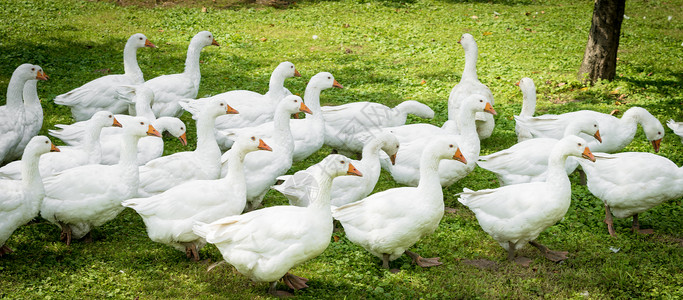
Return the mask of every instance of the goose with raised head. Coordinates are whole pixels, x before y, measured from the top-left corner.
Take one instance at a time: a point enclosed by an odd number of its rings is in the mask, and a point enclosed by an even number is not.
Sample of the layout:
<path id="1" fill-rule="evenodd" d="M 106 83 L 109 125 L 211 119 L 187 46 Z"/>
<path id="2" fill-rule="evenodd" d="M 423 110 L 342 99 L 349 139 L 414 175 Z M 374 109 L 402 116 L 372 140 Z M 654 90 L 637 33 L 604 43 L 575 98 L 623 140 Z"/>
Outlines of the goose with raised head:
<path id="1" fill-rule="evenodd" d="M 563 218 L 569 208 L 571 200 L 571 184 L 565 170 L 565 162 L 569 156 L 582 157 L 595 162 L 595 158 L 589 149 L 585 140 L 574 135 L 570 135 L 560 140 L 551 151 L 548 161 L 548 173 L 545 181 L 504 186 L 499 188 L 475 191 L 465 188 L 463 192 L 458 194 L 458 201 L 474 212 L 481 227 L 508 252 L 508 260 L 513 260 L 525 264 L 529 260 L 521 257 L 515 259 L 515 252 L 523 247 L 528 243 L 539 249 L 544 257 L 552 261 L 560 261 L 566 259 L 567 252 L 550 250 L 545 246 L 535 241 L 539 234 Z"/>
<path id="2" fill-rule="evenodd" d="M 523 97 L 522 108 L 520 112 L 519 116 L 524 118 L 529 117 L 533 117 L 535 110 L 537 97 L 535 84 L 531 78 L 526 77 L 523 78 L 515 84 L 519 87 L 522 92 Z M 515 125 L 515 130 L 517 137 L 517 141 L 520 142 L 533 138 L 533 136 L 529 130 L 521 126 Z"/>
<path id="3" fill-rule="evenodd" d="M 612 215 L 618 218 L 626 218 L 632 215 L 632 230 L 641 233 L 652 233 L 651 229 L 640 229 L 638 215 L 666 201 L 683 197 L 683 169 L 667 158 L 655 154 L 640 152 L 624 152 L 611 154 L 596 153 L 597 161 L 593 163 L 587 163 L 580 160 L 581 165 L 586 174 L 587 186 L 590 192 L 605 204 L 605 222 L 608 227 L 608 231 L 611 236 L 617 236 L 613 224 Z"/>
<path id="4" fill-rule="evenodd" d="M 152 160 L 140 167 L 140 184 L 138 190 L 138 197 L 147 197 L 161 193 L 185 181 L 202 179 L 206 180 L 219 178 L 221 174 L 221 153 L 216 141 L 214 133 L 214 126 L 215 120 L 218 116 L 228 114 L 237 114 L 238 112 L 221 99 L 214 99 L 202 108 L 197 121 L 197 145 L 195 151 L 178 152 L 167 156 L 163 156 Z"/>
<path id="5" fill-rule="evenodd" d="M 94 114 L 90 120 L 86 121 L 87 127 L 84 133 L 85 136 L 83 144 L 78 146 L 61 146 L 59 152 L 43 154 L 40 158 L 40 166 L 39 170 L 42 178 L 46 178 L 54 175 L 64 170 L 88 164 L 99 164 L 102 156 L 101 146 L 99 142 L 100 133 L 103 128 L 111 126 L 121 127 L 121 125 L 110 111 L 101 111 Z M 8 164 L 0 168 L 0 177 L 3 177 L 17 180 L 21 179 L 24 161 L 20 160 Z"/>
<path id="6" fill-rule="evenodd" d="M 339 155 L 330 155 L 324 159 L 317 170 L 319 179 L 318 186 L 319 192 L 308 207 L 285 206 L 273 206 L 234 216 L 227 217 L 208 224 L 198 222 L 193 228 L 194 232 L 219 249 L 224 259 L 240 272 L 254 281 L 270 283 L 269 293 L 278 296 L 290 294 L 276 289 L 277 282 L 281 279 L 291 288 L 298 290 L 307 287 L 306 283 L 308 279 L 290 274 L 290 269 L 311 259 L 322 253 L 330 243 L 333 227 L 330 205 L 330 191 L 334 177 L 345 175 L 363 176 L 346 157 Z"/>
<path id="7" fill-rule="evenodd" d="M 139 171 L 136 163 L 137 143 L 140 138 L 149 135 L 160 137 L 158 132 L 144 117 L 136 117 L 123 122 L 124 135 L 120 159 L 117 165 L 103 165 L 97 164 L 81 166 L 69 169 L 50 177 L 43 179 L 46 194 L 41 207 L 41 216 L 48 221 L 61 227 L 62 231 L 61 239 L 70 245 L 72 238 L 79 239 L 90 233 L 91 228 L 99 226 L 114 218 L 125 208 L 120 205 L 122 201 L 131 198 L 136 194 L 139 182 Z"/>
<path id="8" fill-rule="evenodd" d="M 535 137 L 544 137 L 558 139 L 562 138 L 565 130 L 569 123 L 579 118 L 590 118 L 596 120 L 599 126 L 602 142 L 599 143 L 588 135 L 582 133 L 579 136 L 587 140 L 589 148 L 596 152 L 600 152 L 613 153 L 619 151 L 631 143 L 636 133 L 638 123 L 642 126 L 647 139 L 653 146 L 655 153 L 659 151 L 661 141 L 664 136 L 664 129 L 660 121 L 642 107 L 632 107 L 622 114 L 622 118 L 617 118 L 611 115 L 589 110 L 584 110 L 556 115 L 545 115 L 534 117 L 525 117 L 515 116 L 517 125 L 526 129 Z"/>
<path id="9" fill-rule="evenodd" d="M 271 186 L 276 183 L 277 177 L 286 173 L 292 167 L 292 156 L 294 148 L 294 143 L 290 126 L 290 116 L 295 113 L 302 112 L 310 114 L 311 110 L 305 105 L 300 96 L 290 95 L 278 103 L 275 113 L 273 122 L 265 123 L 255 127 L 239 128 L 227 133 L 229 138 L 234 140 L 240 136 L 258 136 L 262 138 L 274 149 L 270 152 L 260 151 L 249 154 L 245 159 L 244 165 L 247 189 L 247 202 L 246 211 L 250 211 L 259 207 L 263 198 Z M 225 175 L 230 167 L 230 150 L 222 156 L 222 175 Z"/>
<path id="10" fill-rule="evenodd" d="M 127 41 L 123 52 L 124 74 L 109 75 L 98 78 L 68 92 L 57 96 L 53 101 L 57 104 L 64 105 L 70 107 L 73 119 L 76 121 L 82 121 L 90 119 L 95 112 L 104 110 L 112 112 L 116 114 L 125 113 L 128 109 L 129 101 L 120 90 L 121 86 L 142 84 L 144 80 L 143 74 L 138 64 L 136 55 L 137 49 L 147 47 L 156 48 L 156 46 L 149 41 L 145 35 L 138 33 L 131 36 Z"/>
<path id="11" fill-rule="evenodd" d="M 25 136 L 25 128 L 24 124 L 25 114 L 25 107 L 23 101 L 23 96 L 26 83 L 32 80 L 47 80 L 47 76 L 40 66 L 29 64 L 22 64 L 15 69 L 10 79 L 7 89 L 6 105 L 0 106 L 0 166 L 14 159 L 13 152 Z"/>
<path id="12" fill-rule="evenodd" d="M 205 240 L 193 233 L 192 228 L 195 222 L 210 223 L 224 217 L 241 214 L 246 204 L 246 185 L 243 166 L 243 160 L 248 153 L 258 150 L 273 151 L 264 141 L 255 136 L 240 136 L 230 153 L 231 163 L 227 174 L 224 178 L 209 180 L 193 180 L 182 183 L 162 193 L 146 198 L 135 198 L 124 201 L 122 205 L 133 209 L 141 216 L 146 226 L 148 235 L 152 241 L 169 245 L 180 251 L 185 252 L 188 258 L 198 261 L 199 257 L 198 251 L 206 244 Z"/>
<path id="13" fill-rule="evenodd" d="M 365 249 L 382 260 L 382 267 L 389 269 L 389 262 L 405 254 L 412 258 L 414 263 L 422 267 L 428 267 L 440 265 L 439 258 L 424 258 L 408 249 L 425 236 L 432 234 L 438 226 L 444 212 L 443 193 L 438 172 L 439 163 L 443 160 L 454 160 L 459 163 L 467 164 L 467 160 L 459 149 L 456 139 L 451 136 L 436 137 L 426 145 L 420 156 L 420 177 L 418 187 L 400 187 L 373 194 L 359 201 L 336 208 L 332 213 L 333 217 L 340 221 L 349 240 Z"/>
<path id="14" fill-rule="evenodd" d="M 264 94 L 259 93 L 247 90 L 236 90 L 230 91 L 209 97 L 197 99 L 185 99 L 179 104 L 195 118 L 200 107 L 205 104 L 208 100 L 218 98 L 226 100 L 229 105 L 239 108 L 240 114 L 236 116 L 221 116 L 216 121 L 216 130 L 223 130 L 256 126 L 273 120 L 273 114 L 278 103 L 286 96 L 291 95 L 290 91 L 284 87 L 284 81 L 288 78 L 301 76 L 295 67 L 293 63 L 285 61 L 279 64 L 271 74 L 269 85 L 269 90 Z M 231 147 L 231 144 L 227 145 L 220 145 L 224 149 Z"/>
<path id="15" fill-rule="evenodd" d="M 495 173 L 501 186 L 523 183 L 545 181 L 548 169 L 548 160 L 550 153 L 548 150 L 553 148 L 557 144 L 559 140 L 551 138 L 532 138 L 534 139 L 525 140 L 514 145 L 507 149 L 488 155 L 480 157 L 477 163 L 480 167 Z M 581 132 L 591 136 L 600 143 L 601 139 L 599 126 L 596 120 L 588 118 L 583 119 L 579 118 L 571 122 L 566 128 L 564 136 L 577 135 Z M 574 159 L 568 159 L 565 164 L 565 170 L 568 175 L 572 173 L 578 165 L 578 161 Z"/>
<path id="16" fill-rule="evenodd" d="M 382 166 L 385 170 L 389 171 L 396 182 L 410 186 L 417 186 L 420 180 L 420 166 L 419 159 L 429 141 L 437 136 L 453 135 L 457 143 L 468 161 L 466 164 L 447 160 L 440 161 L 438 170 L 442 186 L 447 187 L 464 177 L 475 169 L 480 150 L 480 140 L 476 130 L 475 119 L 477 113 L 484 112 L 494 115 L 495 111 L 489 102 L 481 95 L 472 95 L 463 101 L 461 109 L 459 110 L 460 116 L 456 121 L 450 120 L 441 128 L 428 124 L 413 124 L 389 128 L 397 137 L 401 145 L 394 165 L 390 164 L 387 157 L 382 156 Z M 457 122 L 457 127 L 451 124 Z"/>
<path id="17" fill-rule="evenodd" d="M 412 114 L 422 118 L 430 119 L 434 117 L 434 112 L 429 106 L 413 100 L 409 100 L 403 102 L 392 108 L 379 103 L 369 102 L 356 102 L 335 106 L 326 106 L 322 107 L 322 111 L 325 122 L 325 144 L 342 153 L 362 153 L 365 143 L 362 139 L 366 133 L 388 127 L 400 126 L 405 124 L 408 114 Z"/>
<path id="18" fill-rule="evenodd" d="M 683 122 L 675 122 L 675 121 L 671 119 L 672 120 L 667 121 L 667 126 L 674 131 L 674 133 L 680 137 L 682 142 L 683 142 Z"/>
<path id="19" fill-rule="evenodd" d="M 203 48 L 212 45 L 219 46 L 211 32 L 207 31 L 201 31 L 192 38 L 188 47 L 184 71 L 183 73 L 159 76 L 144 82 L 144 86 L 151 89 L 155 95 L 152 107 L 154 114 L 158 117 L 168 116 L 173 117 L 180 117 L 183 111 L 179 103 L 180 99 L 196 98 L 198 92 L 201 79 L 200 64 L 200 53 Z"/>
<path id="20" fill-rule="evenodd" d="M 23 164 L 21 172 L 23 176 L 21 180 L 10 180 L 0 179 L 0 189 L 2 192 L 0 195 L 0 256 L 13 252 L 5 243 L 17 228 L 37 217 L 40 209 L 40 204 L 43 199 L 45 192 L 38 168 L 39 168 L 39 157 L 51 151 L 60 151 L 50 141 L 46 136 L 35 136 L 28 143 L 22 157 Z"/>
<path id="21" fill-rule="evenodd" d="M 24 132 L 22 136 L 22 139 L 8 156 L 10 160 L 17 159 L 21 157 L 26 146 L 31 139 L 36 136 L 42 127 L 44 118 L 43 111 L 37 91 L 37 86 L 38 80 L 30 80 L 25 83 L 23 91 L 24 107 L 24 111 L 23 124 Z M 45 79 L 49 78 L 46 74 Z"/>
<path id="22" fill-rule="evenodd" d="M 361 161 L 351 160 L 354 166 L 363 173 L 363 177 L 339 177 L 334 179 L 331 191 L 331 204 L 336 207 L 357 201 L 366 197 L 372 192 L 379 179 L 381 168 L 379 160 L 379 150 L 383 151 L 394 163 L 399 147 L 399 141 L 393 134 L 386 132 L 370 138 L 366 138 L 367 142 L 363 149 Z M 284 180 L 281 184 L 271 187 L 280 192 L 288 198 L 291 205 L 300 206 L 304 207 L 309 205 L 313 197 L 312 192 L 317 192 L 313 185 L 318 181 L 311 176 L 316 173 L 312 170 L 319 167 L 317 164 L 310 167 L 305 170 L 299 171 L 292 175 L 286 175 L 278 177 L 278 180 Z"/>
<path id="23" fill-rule="evenodd" d="M 461 79 L 459 83 L 453 87 L 449 96 L 448 103 L 448 120 L 456 120 L 460 115 L 459 111 L 465 99 L 474 94 L 478 94 L 484 96 L 487 101 L 494 106 L 494 100 L 490 89 L 478 80 L 476 64 L 478 59 L 478 47 L 472 35 L 468 33 L 464 33 L 458 42 L 461 44 L 465 52 L 465 64 Z M 483 113 L 476 114 L 476 128 L 480 139 L 486 139 L 491 135 L 495 125 L 495 121 L 492 115 Z"/>

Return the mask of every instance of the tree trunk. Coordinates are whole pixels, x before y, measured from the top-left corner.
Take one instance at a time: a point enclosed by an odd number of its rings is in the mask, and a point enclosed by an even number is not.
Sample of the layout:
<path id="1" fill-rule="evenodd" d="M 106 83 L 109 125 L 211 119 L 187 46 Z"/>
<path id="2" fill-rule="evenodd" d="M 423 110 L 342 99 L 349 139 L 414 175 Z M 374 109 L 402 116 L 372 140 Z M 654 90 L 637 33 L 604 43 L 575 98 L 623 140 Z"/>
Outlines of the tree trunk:
<path id="1" fill-rule="evenodd" d="M 625 9 L 625 0 L 595 0 L 592 23 L 590 30 L 587 44 L 583 59 L 578 75 L 581 81 L 589 81 L 593 83 L 600 79 L 605 79 L 610 80 L 614 79 L 616 72 L 616 61 L 620 35 L 621 26 Z"/>

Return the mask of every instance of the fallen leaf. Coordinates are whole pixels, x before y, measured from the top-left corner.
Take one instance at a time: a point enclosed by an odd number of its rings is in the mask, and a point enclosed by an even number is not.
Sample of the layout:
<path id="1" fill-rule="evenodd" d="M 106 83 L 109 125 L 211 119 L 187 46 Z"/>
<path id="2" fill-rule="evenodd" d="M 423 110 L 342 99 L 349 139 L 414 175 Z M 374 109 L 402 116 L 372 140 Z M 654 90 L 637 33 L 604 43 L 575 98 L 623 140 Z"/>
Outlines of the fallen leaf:
<path id="1" fill-rule="evenodd" d="M 351 26 L 348 24 L 343 24 L 342 26 L 343 28 L 347 28 Z"/>
<path id="2" fill-rule="evenodd" d="M 201 12 L 206 13 L 207 12 L 207 8 L 206 7 L 202 7 Z"/>
<path id="3" fill-rule="evenodd" d="M 560 87 L 565 85 L 567 83 L 562 82 L 560 83 L 556 86 Z"/>
<path id="4" fill-rule="evenodd" d="M 335 235 L 333 236 L 334 242 L 339 242 L 340 238 L 340 237 Z"/>
<path id="5" fill-rule="evenodd" d="M 614 110 L 610 112 L 611 113 L 609 114 L 613 116 L 619 113 L 620 111 L 618 109 L 614 109 Z"/>
<path id="6" fill-rule="evenodd" d="M 585 91 L 589 89 L 588 87 L 584 87 L 579 90 L 581 91 Z"/>
<path id="7" fill-rule="evenodd" d="M 347 48 L 346 50 L 345 48 L 345 53 L 348 54 L 353 53 L 353 51 L 352 50 Z"/>
<path id="8" fill-rule="evenodd" d="M 486 32 L 483 32 L 484 37 L 485 36 L 492 35 L 492 32 L 488 31 L 484 31 Z"/>
<path id="9" fill-rule="evenodd" d="M 423 85 L 427 83 L 425 82 L 427 81 L 423 80 L 419 83 Z"/>
<path id="10" fill-rule="evenodd" d="M 652 76 L 653 74 L 653 72 L 651 72 L 646 75 L 648 76 Z"/>
<path id="11" fill-rule="evenodd" d="M 531 15 L 531 13 L 529 12 L 525 12 L 526 17 L 527 16 Z"/>
<path id="12" fill-rule="evenodd" d="M 472 15 L 471 18 L 474 19 L 478 19 L 478 18 L 476 15 Z"/>
<path id="13" fill-rule="evenodd" d="M 263 37 L 263 38 L 258 39 L 263 42 L 267 41 L 267 38 Z"/>

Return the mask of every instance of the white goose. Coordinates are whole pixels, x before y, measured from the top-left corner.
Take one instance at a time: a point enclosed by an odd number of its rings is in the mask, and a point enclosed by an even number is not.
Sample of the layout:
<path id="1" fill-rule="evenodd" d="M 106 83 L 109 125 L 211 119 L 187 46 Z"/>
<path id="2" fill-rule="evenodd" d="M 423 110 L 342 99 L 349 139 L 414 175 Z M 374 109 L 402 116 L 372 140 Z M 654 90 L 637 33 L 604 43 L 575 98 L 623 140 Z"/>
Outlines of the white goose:
<path id="1" fill-rule="evenodd" d="M 122 89 L 126 89 L 126 92 L 132 94 L 132 100 L 135 106 L 131 111 L 140 116 L 147 118 L 155 128 L 162 134 L 167 131 L 173 136 L 178 138 L 183 145 L 187 145 L 186 126 L 180 119 L 173 117 L 166 117 L 156 118 L 151 109 L 151 104 L 154 98 L 153 92 L 149 88 L 139 85 L 137 86 L 123 86 Z M 119 160 L 122 140 L 121 136 L 123 131 L 119 128 L 104 128 L 101 133 L 100 138 L 100 143 L 103 149 L 100 160 L 96 162 L 108 165 L 116 164 Z M 68 125 L 58 124 L 54 126 L 60 128 L 56 130 L 49 130 L 49 134 L 60 139 L 69 145 L 80 146 L 85 143 L 85 139 L 88 121 L 82 121 Z M 138 165 L 143 165 L 150 161 L 159 157 L 163 154 L 164 144 L 164 140 L 149 136 L 140 139 L 138 143 L 138 153 L 137 157 Z M 133 116 L 118 114 L 114 116 L 120 120 L 128 120 Z"/>
<path id="2" fill-rule="evenodd" d="M 362 177 L 339 177 L 334 179 L 331 191 L 331 204 L 336 207 L 357 201 L 368 196 L 373 190 L 379 178 L 381 170 L 378 151 L 382 150 L 389 156 L 391 161 L 394 162 L 399 148 L 399 141 L 392 133 L 381 133 L 376 136 L 371 138 L 366 138 L 368 141 L 363 149 L 362 158 L 360 161 L 352 160 L 351 161 L 363 175 Z M 278 176 L 278 180 L 285 180 L 279 185 L 272 186 L 272 188 L 282 193 L 288 198 L 291 205 L 307 207 L 314 197 L 310 193 L 316 190 L 312 187 L 318 180 L 313 178 L 314 170 L 320 167 L 316 164 L 304 170 L 297 172 L 293 175 Z"/>
<path id="3" fill-rule="evenodd" d="M 449 96 L 448 103 L 448 116 L 449 120 L 456 120 L 459 116 L 459 111 L 464 100 L 471 95 L 476 94 L 483 95 L 492 106 L 494 102 L 493 96 L 489 88 L 478 80 L 476 65 L 478 57 L 478 49 L 477 44 L 471 34 L 464 33 L 459 41 L 465 51 L 465 64 L 462 76 L 460 82 L 454 86 Z M 476 126 L 480 139 L 487 139 L 491 134 L 495 125 L 495 121 L 491 115 L 483 113 L 479 113 L 476 117 Z"/>
<path id="4" fill-rule="evenodd" d="M 438 173 L 439 161 L 447 159 L 453 159 L 466 164 L 466 159 L 462 154 L 454 138 L 450 137 L 435 137 L 425 148 L 420 157 L 420 180 L 417 187 L 403 187 L 391 189 L 377 193 L 359 201 L 339 207 L 332 212 L 333 217 L 341 222 L 348 239 L 364 248 L 368 251 L 382 260 L 384 268 L 389 268 L 389 262 L 396 259 L 405 253 L 412 258 L 414 263 L 422 267 L 428 267 L 442 264 L 437 258 L 424 258 L 408 249 L 422 238 L 434 232 L 438 226 L 444 212 L 443 194 Z"/>
<path id="5" fill-rule="evenodd" d="M 7 89 L 6 105 L 0 107 L 0 165 L 11 161 L 11 156 L 13 151 L 22 140 L 25 132 L 24 123 L 24 115 L 23 92 L 26 83 L 31 80 L 47 80 L 47 77 L 40 66 L 29 64 L 23 64 L 16 68 L 11 77 Z"/>
<path id="6" fill-rule="evenodd" d="M 64 94 L 59 95 L 53 100 L 57 104 L 68 106 L 71 108 L 72 116 L 76 122 L 90 119 L 95 112 L 103 110 L 110 111 L 114 113 L 123 113 L 127 111 L 128 107 L 128 99 L 119 90 L 122 85 L 133 85 L 142 84 L 144 80 L 143 74 L 137 62 L 136 53 L 139 48 L 149 47 L 156 48 L 143 34 L 138 33 L 131 36 L 127 41 L 123 52 L 124 74 L 110 75 L 104 76 L 93 80 L 83 85 Z"/>
<path id="7" fill-rule="evenodd" d="M 661 123 L 652 115 L 646 110 L 640 107 L 632 107 L 626 111 L 620 119 L 608 114 L 600 113 L 595 111 L 585 110 L 561 114 L 562 115 L 545 115 L 534 117 L 515 117 L 518 126 L 525 128 L 530 131 L 534 137 L 546 137 L 550 138 L 561 139 L 568 124 L 572 121 L 578 118 L 592 118 L 598 122 L 602 139 L 602 144 L 596 141 L 589 141 L 588 145 L 594 152 L 604 152 L 611 153 L 619 151 L 629 144 L 634 138 L 638 123 L 642 126 L 648 141 L 652 143 L 655 152 L 659 151 L 661 141 L 664 136 L 664 129 Z M 586 140 L 590 140 L 590 136 L 582 134 L 578 135 Z"/>
<path id="8" fill-rule="evenodd" d="M 214 123 L 217 116 L 238 113 L 224 101 L 218 99 L 214 99 L 204 106 L 197 121 L 197 145 L 195 151 L 178 152 L 171 155 L 160 157 L 152 160 L 140 167 L 140 183 L 138 191 L 138 197 L 148 197 L 165 191 L 176 185 L 189 180 L 206 179 L 218 179 L 221 173 L 221 154 L 214 135 Z"/>
<path id="9" fill-rule="evenodd" d="M 420 180 L 420 171 L 419 158 L 428 142 L 436 136 L 449 135 L 454 135 L 457 143 L 469 161 L 465 164 L 446 160 L 440 162 L 438 170 L 442 186 L 447 187 L 459 180 L 475 169 L 480 150 L 480 143 L 475 124 L 475 114 L 481 112 L 486 112 L 493 115 L 497 113 L 483 95 L 471 95 L 464 101 L 459 111 L 460 115 L 456 121 L 450 120 L 444 125 L 444 129 L 428 124 L 414 124 L 387 128 L 398 137 L 401 146 L 397 155 L 395 165 L 390 165 L 385 157 L 382 162 L 382 167 L 390 172 L 396 182 L 410 186 L 417 186 Z M 452 125 L 455 121 L 460 129 L 454 129 Z"/>
<path id="10" fill-rule="evenodd" d="M 580 161 L 581 165 L 587 176 L 587 185 L 590 192 L 598 198 L 602 200 L 605 206 L 605 221 L 610 235 L 616 236 L 612 219 L 612 215 L 618 218 L 633 216 L 632 230 L 644 233 L 652 233 L 651 229 L 641 231 L 637 215 L 668 200 L 683 197 L 683 170 L 670 160 L 664 157 L 650 153 L 636 152 L 624 152 L 610 155 L 600 153 L 596 154 L 597 160 L 594 164 Z"/>
<path id="11" fill-rule="evenodd" d="M 553 261 L 560 261 L 566 259 L 567 252 L 553 251 L 535 241 L 539 234 L 563 218 L 569 208 L 571 199 L 571 185 L 564 168 L 568 156 L 582 157 L 595 161 L 594 156 L 586 145 L 586 141 L 576 136 L 568 136 L 559 141 L 551 151 L 548 161 L 548 174 L 545 182 L 536 182 L 505 186 L 499 188 L 474 191 L 465 188 L 458 200 L 474 212 L 482 229 L 508 251 L 508 260 L 515 260 L 515 251 L 520 249 L 528 243 L 538 248 L 545 257 Z M 528 259 L 519 258 L 520 263 Z"/>
<path id="12" fill-rule="evenodd" d="M 264 94 L 246 90 L 236 90 L 223 93 L 209 97 L 195 100 L 189 99 L 184 99 L 181 105 L 186 110 L 193 114 L 194 119 L 200 107 L 209 100 L 217 98 L 226 100 L 229 105 L 239 108 L 240 114 L 236 116 L 221 116 L 216 121 L 216 130 L 223 130 L 256 126 L 273 120 L 273 115 L 278 102 L 286 96 L 291 95 L 288 89 L 284 87 L 284 83 L 285 79 L 293 77 L 302 77 L 291 62 L 281 62 L 275 69 L 271 75 L 268 92 Z M 231 143 L 228 145 L 220 145 L 224 149 L 231 148 Z"/>
<path id="13" fill-rule="evenodd" d="M 290 116 L 295 113 L 302 112 L 311 113 L 310 109 L 306 106 L 301 98 L 295 95 L 290 95 L 278 103 L 272 123 L 265 123 L 255 127 L 240 128 L 228 133 L 231 139 L 241 136 L 259 136 L 274 148 L 272 152 L 261 151 L 249 154 L 244 161 L 244 167 L 246 175 L 247 191 L 247 201 L 246 212 L 256 209 L 271 186 L 277 181 L 277 177 L 286 173 L 292 167 L 292 155 L 294 148 L 294 143 L 290 126 Z M 222 156 L 222 175 L 226 174 L 230 166 L 230 150 Z"/>
<path id="14" fill-rule="evenodd" d="M 183 111 L 178 102 L 182 99 L 191 98 L 195 98 L 198 92 L 201 76 L 199 61 L 201 51 L 204 47 L 212 45 L 219 46 L 210 31 L 202 31 L 195 35 L 190 42 L 187 53 L 184 72 L 176 74 L 159 76 L 144 82 L 144 86 L 152 90 L 155 96 L 152 108 L 154 113 L 158 117 L 166 116 L 175 117 L 179 117 Z"/>
<path id="15" fill-rule="evenodd" d="M 230 164 L 228 174 L 223 178 L 211 180 L 192 180 L 178 185 L 160 194 L 147 198 L 135 198 L 124 201 L 121 205 L 134 209 L 142 217 L 147 229 L 148 236 L 155 242 L 166 244 L 186 253 L 187 257 L 196 261 L 200 260 L 198 252 L 206 243 L 204 239 L 194 234 L 192 228 L 195 222 L 210 223 L 224 217 L 241 214 L 246 204 L 246 185 L 243 167 L 243 161 L 247 153 L 259 150 L 271 151 L 270 147 L 262 140 L 254 136 L 243 136 L 238 139 L 234 148 L 230 153 Z"/>
<path id="16" fill-rule="evenodd" d="M 531 78 L 526 77 L 515 83 L 519 87 L 522 92 L 523 96 L 522 108 L 519 116 L 523 118 L 529 117 L 533 117 L 535 110 L 536 103 L 537 97 L 535 84 Z M 533 136 L 529 130 L 521 126 L 515 125 L 515 131 L 519 142 L 533 138 Z"/>
<path id="17" fill-rule="evenodd" d="M 54 175 L 64 170 L 79 166 L 90 164 L 99 164 L 101 160 L 101 147 L 99 141 L 100 133 L 104 127 L 113 126 L 121 127 L 121 125 L 110 111 L 101 111 L 94 114 L 92 118 L 87 123 L 87 127 L 84 133 L 84 143 L 79 146 L 60 146 L 60 152 L 44 154 L 40 158 L 40 174 L 43 179 Z M 19 180 L 21 179 L 24 162 L 20 160 L 8 164 L 0 169 L 0 177 Z"/>
<path id="18" fill-rule="evenodd" d="M 59 225 L 62 229 L 61 239 L 65 241 L 68 246 L 71 242 L 72 238 L 79 239 L 90 233 L 91 228 L 101 225 L 117 216 L 123 209 L 121 202 L 134 196 L 137 190 L 139 179 L 138 167 L 136 163 L 137 143 L 140 138 L 148 135 L 161 136 L 144 117 L 136 117 L 123 123 L 124 139 L 119 163 L 113 166 L 96 164 L 82 166 L 66 170 L 54 176 L 43 179 L 46 193 L 41 209 L 41 216 L 50 222 Z"/>
<path id="19" fill-rule="evenodd" d="M 294 289 L 305 288 L 307 279 L 287 273 L 290 269 L 319 255 L 326 249 L 330 242 L 333 229 L 332 217 L 330 209 L 330 191 L 334 177 L 345 175 L 362 176 L 345 156 L 338 155 L 330 155 L 320 164 L 325 168 L 318 170 L 320 181 L 318 186 L 319 190 L 313 202 L 307 207 L 285 206 L 276 206 L 264 208 L 240 215 L 224 218 L 209 224 L 199 223 L 193 228 L 194 232 L 216 246 L 227 262 L 234 266 L 241 273 L 255 281 L 271 283 L 269 293 L 277 296 L 289 294 L 285 292 L 276 290 L 277 281 L 281 279 L 290 287 Z"/>
<path id="20" fill-rule="evenodd" d="M 675 122 L 674 120 L 670 120 L 667 122 L 667 126 L 674 131 L 674 133 L 680 137 L 682 142 L 683 142 L 683 122 Z"/>
<path id="21" fill-rule="evenodd" d="M 479 166 L 496 174 L 501 186 L 523 183 L 545 181 L 548 168 L 549 149 L 553 148 L 559 140 L 551 138 L 533 138 L 518 143 L 507 149 L 485 156 L 480 157 L 477 163 Z M 571 122 L 566 128 L 564 136 L 577 135 L 583 133 L 590 135 L 600 142 L 601 138 L 598 124 L 595 120 L 588 118 L 583 119 L 579 118 Z M 565 164 L 565 169 L 567 174 L 571 174 L 578 165 L 578 161 L 574 159 L 568 159 Z"/>
<path id="22" fill-rule="evenodd" d="M 428 106 L 413 100 L 409 100 L 401 103 L 395 107 L 391 108 L 379 103 L 369 102 L 356 102 L 335 106 L 328 106 L 322 107 L 322 111 L 325 122 L 325 144 L 342 153 L 361 153 L 365 143 L 361 138 L 368 132 L 386 127 L 391 127 L 404 125 L 408 114 L 413 114 L 419 117 L 430 119 L 434 117 L 434 111 Z"/>
<path id="23" fill-rule="evenodd" d="M 43 124 L 43 111 L 37 91 L 37 86 L 38 80 L 30 80 L 25 83 L 23 91 L 24 107 L 23 127 L 24 131 L 22 139 L 9 155 L 11 160 L 17 159 L 21 157 L 26 146 L 31 139 L 38 134 Z M 49 78 L 46 74 L 44 78 Z"/>
<path id="24" fill-rule="evenodd" d="M 53 151 L 60 151 L 50 141 L 46 136 L 36 136 L 30 140 L 22 156 L 22 160 L 26 163 L 22 166 L 23 180 L 0 180 L 0 189 L 2 192 L 0 195 L 0 257 L 13 251 L 4 244 L 14 231 L 20 226 L 28 222 L 37 216 L 39 212 L 40 204 L 43 199 L 45 192 L 38 168 L 40 155 Z"/>

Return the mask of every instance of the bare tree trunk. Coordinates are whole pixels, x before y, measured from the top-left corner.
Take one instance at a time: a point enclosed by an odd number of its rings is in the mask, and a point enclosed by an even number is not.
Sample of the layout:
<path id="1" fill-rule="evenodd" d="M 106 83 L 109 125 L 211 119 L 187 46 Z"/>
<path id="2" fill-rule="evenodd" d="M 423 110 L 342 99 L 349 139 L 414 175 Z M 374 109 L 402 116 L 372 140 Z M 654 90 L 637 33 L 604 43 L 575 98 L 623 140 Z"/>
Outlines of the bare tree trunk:
<path id="1" fill-rule="evenodd" d="M 610 80 L 614 79 L 616 72 L 616 62 L 621 26 L 625 9 L 625 0 L 595 0 L 593 16 L 587 44 L 582 63 L 578 73 L 579 80 L 585 80 L 593 83 L 600 79 L 605 79 Z"/>

